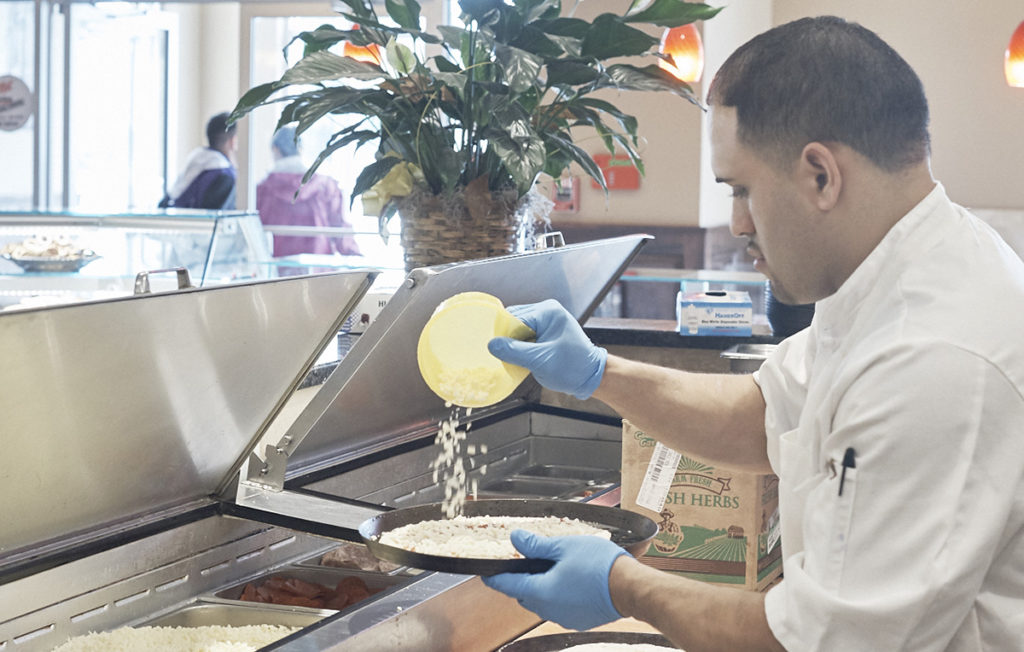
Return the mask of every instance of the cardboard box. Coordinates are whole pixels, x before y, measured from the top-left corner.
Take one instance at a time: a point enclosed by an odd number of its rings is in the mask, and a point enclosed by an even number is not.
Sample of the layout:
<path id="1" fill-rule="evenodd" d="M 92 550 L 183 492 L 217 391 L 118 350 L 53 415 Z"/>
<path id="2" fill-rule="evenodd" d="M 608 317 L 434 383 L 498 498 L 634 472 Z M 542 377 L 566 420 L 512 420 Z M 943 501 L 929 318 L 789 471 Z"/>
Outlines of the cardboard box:
<path id="1" fill-rule="evenodd" d="M 657 442 L 623 419 L 621 508 L 644 514 L 659 523 L 659 532 L 646 554 L 638 559 L 649 566 L 695 579 L 757 591 L 763 590 L 781 574 L 781 545 L 778 532 L 778 481 L 776 475 L 757 475 L 714 466 L 683 452 L 674 471 L 660 512 L 640 505 L 650 502 L 650 491 L 640 497 L 646 476 L 652 488 L 660 469 L 664 484 L 668 483 L 667 468 L 658 468 L 659 456 L 652 465 Z"/>
<path id="2" fill-rule="evenodd" d="M 677 318 L 678 332 L 683 335 L 719 335 L 748 336 L 752 335 L 753 309 L 749 293 L 743 292 L 711 291 L 690 293 L 680 291 L 677 296 Z"/>

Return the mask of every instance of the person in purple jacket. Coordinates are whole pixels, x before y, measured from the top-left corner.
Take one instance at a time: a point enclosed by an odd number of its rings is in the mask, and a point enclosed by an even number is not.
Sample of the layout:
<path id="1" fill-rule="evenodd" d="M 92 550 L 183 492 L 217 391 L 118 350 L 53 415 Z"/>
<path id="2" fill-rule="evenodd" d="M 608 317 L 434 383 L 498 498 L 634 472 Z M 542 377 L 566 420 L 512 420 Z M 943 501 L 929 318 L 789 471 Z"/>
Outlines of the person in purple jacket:
<path id="1" fill-rule="evenodd" d="M 345 219 L 344 198 L 336 181 L 326 175 L 314 174 L 305 185 L 301 182 L 306 169 L 299 155 L 295 127 L 287 126 L 277 130 L 272 139 L 273 167 L 267 177 L 257 185 L 256 206 L 264 225 L 278 225 L 343 228 L 351 226 Z M 304 253 L 323 254 L 362 255 L 352 235 L 333 237 L 328 235 L 284 236 L 275 234 L 273 240 L 273 256 L 278 257 Z"/>
<path id="2" fill-rule="evenodd" d="M 213 116 L 208 122 L 206 128 L 208 147 L 197 148 L 187 158 L 184 170 L 159 204 L 159 208 L 194 208 L 214 210 L 233 210 L 236 206 L 236 170 L 233 159 L 237 146 L 237 125 L 228 121 L 229 114 L 225 112 Z"/>

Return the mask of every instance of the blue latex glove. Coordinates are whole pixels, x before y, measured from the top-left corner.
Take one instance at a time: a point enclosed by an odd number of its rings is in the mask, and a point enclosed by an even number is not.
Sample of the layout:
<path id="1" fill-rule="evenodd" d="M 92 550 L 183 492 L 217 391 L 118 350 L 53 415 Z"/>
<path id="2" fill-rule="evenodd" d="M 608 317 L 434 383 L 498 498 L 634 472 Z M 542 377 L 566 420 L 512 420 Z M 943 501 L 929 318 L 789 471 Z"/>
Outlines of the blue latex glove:
<path id="1" fill-rule="evenodd" d="M 524 367 L 529 370 L 540 384 L 548 389 L 571 394 L 581 400 L 589 398 L 600 384 L 604 372 L 608 351 L 594 345 L 587 337 L 577 320 L 557 301 L 549 299 L 539 303 L 508 307 L 509 312 L 521 320 L 537 334 L 534 342 L 526 342 L 504 337 L 494 338 L 487 345 L 492 355 L 506 362 Z"/>
<path id="2" fill-rule="evenodd" d="M 609 575 L 613 564 L 620 555 L 630 555 L 626 550 L 606 539 L 587 535 L 555 537 L 544 537 L 522 530 L 514 530 L 511 535 L 512 544 L 526 557 L 555 560 L 554 566 L 543 574 L 507 573 L 481 578 L 487 586 L 517 599 L 523 607 L 566 628 L 585 630 L 616 620 L 622 617 L 613 605 L 609 590 Z"/>

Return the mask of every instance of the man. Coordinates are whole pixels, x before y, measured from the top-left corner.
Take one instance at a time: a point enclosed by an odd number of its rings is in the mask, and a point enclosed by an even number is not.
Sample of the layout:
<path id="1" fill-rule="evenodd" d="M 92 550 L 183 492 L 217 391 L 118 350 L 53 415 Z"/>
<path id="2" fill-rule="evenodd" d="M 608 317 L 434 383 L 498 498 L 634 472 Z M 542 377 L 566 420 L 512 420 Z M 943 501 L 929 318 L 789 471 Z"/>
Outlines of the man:
<path id="1" fill-rule="evenodd" d="M 1024 650 L 1024 343 L 1024 264 L 990 228 L 950 201 L 930 174 L 927 106 L 921 83 L 907 64 L 871 31 L 837 18 L 825 17 L 790 22 L 752 39 L 727 60 L 708 89 L 713 171 L 733 192 L 732 232 L 748 240 L 748 251 L 779 297 L 791 303 L 818 302 L 811 327 L 786 339 L 755 375 L 697 375 L 612 357 L 589 342 L 573 318 L 553 301 L 513 309 L 538 334 L 535 344 L 496 338 L 489 347 L 496 357 L 529 368 L 540 383 L 552 389 L 600 399 L 668 445 L 725 465 L 779 475 L 784 579 L 764 595 L 706 584 L 646 568 L 612 543 L 592 537 L 549 539 L 516 532 L 512 541 L 527 556 L 556 560 L 551 570 L 539 575 L 503 574 L 483 580 L 548 619 L 582 630 L 627 615 L 653 624 L 684 650 Z"/>
<path id="2" fill-rule="evenodd" d="M 302 180 L 307 168 L 299 156 L 295 126 L 285 126 L 274 133 L 271 146 L 275 166 L 265 179 L 258 184 L 256 206 L 263 224 L 337 228 L 350 227 L 344 216 L 344 199 L 337 182 L 326 175 L 314 174 L 305 185 Z M 302 253 L 325 254 L 360 255 L 360 250 L 352 235 L 334 237 L 326 235 L 300 236 L 283 236 L 275 234 L 273 240 L 273 256 L 278 257 Z"/>
<path id="3" fill-rule="evenodd" d="M 195 149 L 187 158 L 185 168 L 168 193 L 159 204 L 159 208 L 196 208 L 214 210 L 234 210 L 236 205 L 236 171 L 233 160 L 237 147 L 237 123 L 228 124 L 229 113 L 216 114 L 208 121 L 206 129 L 208 147 Z"/>

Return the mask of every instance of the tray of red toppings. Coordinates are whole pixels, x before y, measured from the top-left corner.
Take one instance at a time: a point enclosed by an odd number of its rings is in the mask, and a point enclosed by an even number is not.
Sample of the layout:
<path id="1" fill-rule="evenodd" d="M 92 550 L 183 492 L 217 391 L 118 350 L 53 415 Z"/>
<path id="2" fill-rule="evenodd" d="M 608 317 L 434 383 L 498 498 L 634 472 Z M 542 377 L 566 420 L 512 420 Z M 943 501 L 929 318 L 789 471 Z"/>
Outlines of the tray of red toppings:
<path id="1" fill-rule="evenodd" d="M 363 572 L 344 569 L 306 568 L 292 566 L 230 587 L 216 593 L 217 597 L 255 603 L 318 609 L 342 610 L 406 580 L 402 578 L 371 572 Z"/>

